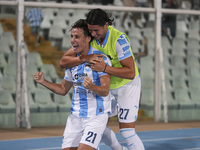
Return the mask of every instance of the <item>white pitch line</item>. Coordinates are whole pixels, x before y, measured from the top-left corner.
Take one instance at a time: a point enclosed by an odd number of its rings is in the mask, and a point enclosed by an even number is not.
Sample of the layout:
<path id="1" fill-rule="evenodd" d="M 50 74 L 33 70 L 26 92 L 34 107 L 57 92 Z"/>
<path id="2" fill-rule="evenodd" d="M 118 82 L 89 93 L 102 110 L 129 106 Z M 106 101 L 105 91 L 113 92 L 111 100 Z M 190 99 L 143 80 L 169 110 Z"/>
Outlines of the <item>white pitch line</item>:
<path id="1" fill-rule="evenodd" d="M 147 140 L 143 140 L 141 141 L 146 142 L 159 141 L 164 141 L 167 140 L 165 141 L 169 140 L 173 140 L 184 139 L 188 138 L 186 139 L 190 138 L 188 139 L 193 138 L 200 138 L 200 136 L 195 136 L 191 137 L 184 137 L 170 138 L 157 139 Z"/>
<path id="2" fill-rule="evenodd" d="M 182 150 L 200 150 L 200 148 L 190 148 L 188 149 L 179 149 Z"/>
<path id="3" fill-rule="evenodd" d="M 60 149 L 62 148 L 60 147 L 52 147 L 50 148 L 45 148 L 33 149 L 26 149 L 29 150 L 52 150 L 57 149 L 55 150 Z"/>
<path id="4" fill-rule="evenodd" d="M 141 140 L 144 142 L 149 142 L 164 141 L 174 140 L 185 139 L 189 139 L 200 138 L 200 136 L 194 136 L 190 137 L 184 137 L 170 138 L 157 139 L 147 140 Z M 48 150 L 59 149 L 62 147 L 54 147 L 50 148 L 46 148 L 32 149 L 26 149 L 29 150 Z M 182 150 L 200 150 L 200 148 L 191 148 L 193 149 L 189 148 L 191 149 L 179 149 Z M 123 143 L 125 143 L 125 141 L 123 142 L 124 141 L 120 141 L 121 145 Z M 104 143 L 100 143 L 100 145 L 106 145 Z"/>

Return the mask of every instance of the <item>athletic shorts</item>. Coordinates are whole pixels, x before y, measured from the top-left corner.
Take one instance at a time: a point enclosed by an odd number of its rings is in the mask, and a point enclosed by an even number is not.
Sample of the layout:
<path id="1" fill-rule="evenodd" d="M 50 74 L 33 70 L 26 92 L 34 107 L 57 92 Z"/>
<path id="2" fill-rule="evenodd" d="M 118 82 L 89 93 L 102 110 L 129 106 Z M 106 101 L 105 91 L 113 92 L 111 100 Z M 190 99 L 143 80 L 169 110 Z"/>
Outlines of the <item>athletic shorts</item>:
<path id="1" fill-rule="evenodd" d="M 78 147 L 80 143 L 82 143 L 90 146 L 96 149 L 97 149 L 102 137 L 104 131 L 108 121 L 108 114 L 98 114 L 100 115 L 89 118 L 81 118 L 74 115 L 69 115 L 69 117 L 68 117 L 65 129 L 63 136 L 62 147 L 62 149 L 70 147 Z"/>
<path id="2" fill-rule="evenodd" d="M 117 115 L 117 111 L 118 113 L 118 118 L 119 122 L 126 123 L 136 122 L 138 114 L 140 97 L 141 93 L 141 81 L 139 76 L 138 76 L 133 80 L 131 81 L 119 88 L 111 90 L 111 93 L 115 98 L 112 99 L 112 109 L 111 113 L 112 113 L 109 117 Z"/>

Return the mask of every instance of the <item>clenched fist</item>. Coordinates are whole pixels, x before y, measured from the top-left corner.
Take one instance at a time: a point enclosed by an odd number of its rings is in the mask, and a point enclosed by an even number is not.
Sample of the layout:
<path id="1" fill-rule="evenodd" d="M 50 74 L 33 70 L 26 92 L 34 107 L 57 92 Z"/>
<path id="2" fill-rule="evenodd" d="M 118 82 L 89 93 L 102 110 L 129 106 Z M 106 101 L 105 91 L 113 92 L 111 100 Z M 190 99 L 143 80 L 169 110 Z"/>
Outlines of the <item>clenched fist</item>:
<path id="1" fill-rule="evenodd" d="M 42 84 L 44 82 L 45 78 L 44 77 L 44 73 L 42 72 L 37 72 L 34 76 L 34 80 L 39 83 Z"/>
<path id="2" fill-rule="evenodd" d="M 93 84 L 91 79 L 87 76 L 86 75 L 84 79 L 83 86 L 87 89 L 91 89 L 91 88 Z"/>

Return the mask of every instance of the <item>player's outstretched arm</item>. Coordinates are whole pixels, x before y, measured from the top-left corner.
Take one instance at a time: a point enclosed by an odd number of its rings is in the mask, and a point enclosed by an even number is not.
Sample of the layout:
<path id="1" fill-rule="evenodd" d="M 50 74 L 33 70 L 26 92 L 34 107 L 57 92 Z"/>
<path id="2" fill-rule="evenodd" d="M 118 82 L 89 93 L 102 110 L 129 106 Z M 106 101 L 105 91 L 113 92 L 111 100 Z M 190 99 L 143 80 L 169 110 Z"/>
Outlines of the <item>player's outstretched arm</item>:
<path id="1" fill-rule="evenodd" d="M 92 83 L 92 80 L 87 76 L 85 76 L 83 84 L 83 86 L 87 89 L 91 90 L 97 94 L 101 96 L 107 96 L 109 94 L 110 84 L 110 75 L 102 75 L 100 78 L 101 85 L 99 86 L 96 85 Z"/>
<path id="2" fill-rule="evenodd" d="M 61 95 L 66 95 L 72 86 L 73 83 L 65 80 L 64 78 L 61 84 L 59 84 L 50 82 L 45 79 L 44 74 L 43 72 L 37 72 L 34 76 L 34 80 L 38 83 L 42 85 L 50 90 L 55 93 Z"/>
<path id="3" fill-rule="evenodd" d="M 92 63 L 96 62 L 100 59 L 98 58 L 104 56 L 100 54 L 82 55 L 78 56 L 80 57 L 75 56 L 78 55 L 74 52 L 72 47 L 70 48 L 65 52 L 60 61 L 60 66 L 63 68 L 71 68 L 79 65 L 85 62 Z"/>

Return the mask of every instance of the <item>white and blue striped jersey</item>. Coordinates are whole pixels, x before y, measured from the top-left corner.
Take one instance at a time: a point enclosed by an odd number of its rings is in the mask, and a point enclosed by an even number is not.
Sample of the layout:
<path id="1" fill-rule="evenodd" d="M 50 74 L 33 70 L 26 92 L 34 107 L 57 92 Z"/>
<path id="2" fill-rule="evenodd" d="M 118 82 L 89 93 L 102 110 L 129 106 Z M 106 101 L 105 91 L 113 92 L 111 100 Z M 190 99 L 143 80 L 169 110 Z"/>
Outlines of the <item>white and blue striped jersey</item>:
<path id="1" fill-rule="evenodd" d="M 65 71 L 65 75 L 64 79 L 68 81 L 73 82 L 74 87 L 74 91 L 72 101 L 71 115 L 72 114 L 82 118 L 92 117 L 97 115 L 100 114 L 106 113 L 110 113 L 111 109 L 111 102 L 110 93 L 108 96 L 104 97 L 98 95 L 92 91 L 84 88 L 82 85 L 85 76 L 87 76 L 92 80 L 94 84 L 100 86 L 100 77 L 107 74 L 108 73 L 103 72 L 99 72 L 93 71 L 92 70 L 89 63 L 84 63 L 80 65 L 72 68 L 66 68 Z M 94 54 L 103 54 L 102 52 L 91 47 L 87 55 Z M 109 58 L 105 55 L 105 57 L 103 57 L 104 60 L 107 65 L 111 66 L 111 63 Z"/>
<path id="2" fill-rule="evenodd" d="M 119 61 L 120 61 L 129 57 L 132 56 L 130 46 L 130 44 L 127 39 L 125 35 L 123 33 L 118 39 L 116 45 L 116 50 Z"/>
<path id="3" fill-rule="evenodd" d="M 27 14 L 26 17 L 30 22 L 32 27 L 33 26 L 40 26 L 41 22 L 43 18 L 43 15 L 41 10 L 37 8 L 35 8 L 31 9 Z"/>

